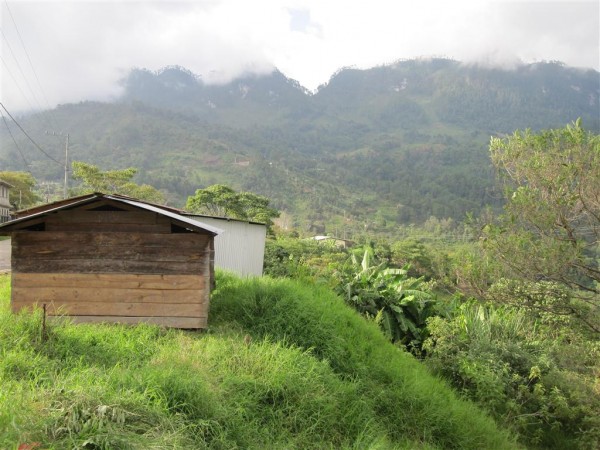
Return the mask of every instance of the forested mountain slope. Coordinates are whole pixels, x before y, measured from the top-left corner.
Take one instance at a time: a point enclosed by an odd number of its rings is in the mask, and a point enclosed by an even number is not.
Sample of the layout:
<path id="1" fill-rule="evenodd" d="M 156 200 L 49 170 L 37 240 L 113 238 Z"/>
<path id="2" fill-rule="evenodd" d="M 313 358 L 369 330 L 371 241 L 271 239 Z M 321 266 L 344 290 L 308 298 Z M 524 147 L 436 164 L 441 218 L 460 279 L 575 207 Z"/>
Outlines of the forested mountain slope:
<path id="1" fill-rule="evenodd" d="M 561 127 L 581 116 L 585 128 L 600 130 L 599 98 L 600 74 L 596 71 L 570 68 L 558 63 L 538 63 L 505 70 L 466 65 L 448 59 L 404 61 L 367 70 L 343 69 L 332 76 L 329 82 L 312 94 L 277 70 L 267 76 L 247 76 L 223 85 L 206 85 L 199 76 L 179 67 L 169 67 L 157 72 L 134 68 L 123 82 L 123 95 L 117 102 L 62 105 L 53 110 L 21 118 L 20 122 L 48 152 L 61 161 L 64 142 L 43 132 L 53 128 L 71 134 L 71 157 L 107 168 L 138 167 L 140 180 L 166 190 L 172 204 L 181 205 L 196 188 L 222 182 L 271 197 L 275 206 L 292 213 L 297 226 L 319 232 L 343 228 L 349 231 L 391 229 L 395 223 L 419 223 L 431 217 L 462 219 L 468 211 L 476 213 L 486 205 L 498 205 L 499 199 L 488 155 L 489 136 L 511 133 L 516 129 Z M 63 169 L 39 152 L 12 124 L 11 130 L 35 177 L 44 180 L 60 180 Z M 5 128 L 1 132 L 0 166 L 9 170 L 24 170 L 23 160 Z"/>

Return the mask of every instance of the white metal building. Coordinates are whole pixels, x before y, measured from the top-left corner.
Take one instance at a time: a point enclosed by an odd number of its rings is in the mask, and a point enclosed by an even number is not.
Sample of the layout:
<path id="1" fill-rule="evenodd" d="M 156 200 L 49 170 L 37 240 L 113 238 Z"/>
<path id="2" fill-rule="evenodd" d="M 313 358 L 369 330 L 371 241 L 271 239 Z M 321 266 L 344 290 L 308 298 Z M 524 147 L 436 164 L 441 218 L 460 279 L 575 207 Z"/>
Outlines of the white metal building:
<path id="1" fill-rule="evenodd" d="M 6 222 L 6 221 L 10 220 L 10 211 L 12 207 L 9 201 L 9 192 L 12 185 L 0 179 L 0 223 Z"/>
<path id="2" fill-rule="evenodd" d="M 241 276 L 262 276 L 263 268 L 266 234 L 266 224 L 233 219 L 191 214 L 184 214 L 208 225 L 220 228 L 223 232 L 215 237 L 214 241 L 215 249 L 215 267 L 231 271 Z"/>

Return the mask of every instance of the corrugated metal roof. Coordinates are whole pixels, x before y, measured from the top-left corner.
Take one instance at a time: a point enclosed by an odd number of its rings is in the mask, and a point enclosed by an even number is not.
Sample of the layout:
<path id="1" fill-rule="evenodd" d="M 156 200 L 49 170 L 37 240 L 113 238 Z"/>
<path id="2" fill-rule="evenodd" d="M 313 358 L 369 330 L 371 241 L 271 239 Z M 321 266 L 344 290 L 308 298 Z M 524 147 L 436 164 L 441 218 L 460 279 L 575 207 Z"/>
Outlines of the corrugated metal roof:
<path id="1" fill-rule="evenodd" d="M 237 222 L 266 226 L 265 222 L 260 222 L 248 220 L 231 218 L 227 217 L 217 216 L 204 215 L 202 214 L 190 213 L 183 211 L 182 215 L 189 217 L 198 217 L 224 221 L 231 222 Z"/>
<path id="2" fill-rule="evenodd" d="M 209 231 L 216 235 L 221 234 L 223 230 L 198 221 L 191 219 L 188 217 L 165 210 L 147 203 L 116 197 L 110 195 L 106 195 L 103 197 L 121 202 L 163 215 L 186 224 Z"/>
<path id="3" fill-rule="evenodd" d="M 222 234 L 223 230 L 190 218 L 156 206 L 122 196 L 108 195 L 100 193 L 96 193 L 56 202 L 56 206 L 52 207 L 52 204 L 39 207 L 43 210 L 10 221 L 0 225 L 0 235 L 3 229 L 30 220 L 61 210 L 93 202 L 103 198 L 122 203 L 126 203 L 138 208 L 157 213 L 170 218 L 184 225 L 189 225 L 194 229 L 206 231 L 215 235 Z M 31 208 L 35 210 L 38 208 Z"/>
<path id="4" fill-rule="evenodd" d="M 64 209 L 68 207 L 74 206 L 82 204 L 88 203 L 97 197 L 85 197 L 87 198 L 77 200 L 67 204 L 63 204 L 50 209 L 46 209 L 40 212 L 34 213 L 26 216 L 20 217 L 4 223 L 0 227 L 0 234 L 2 229 L 14 225 L 43 216 L 56 211 Z"/>
<path id="5" fill-rule="evenodd" d="M 59 200 L 48 203 L 41 205 L 34 206 L 26 209 L 19 210 L 15 212 L 15 216 L 19 219 L 26 216 L 31 216 L 42 212 L 49 211 L 56 209 L 64 205 L 69 206 L 81 200 L 93 199 L 96 198 L 97 194 L 92 193 L 90 194 L 85 194 L 80 196 L 72 197 L 68 199 Z"/>
<path id="6" fill-rule="evenodd" d="M 184 210 L 164 205 L 159 205 L 155 203 L 144 201 L 131 197 L 118 194 L 105 194 L 101 192 L 96 192 L 59 200 L 17 211 L 15 215 L 20 218 L 21 217 L 35 214 L 39 212 L 49 211 L 63 205 L 68 206 L 79 200 L 88 199 L 95 199 L 99 197 L 105 197 L 109 195 L 114 198 L 130 200 L 155 206 L 165 210 L 180 214 L 184 213 Z"/>

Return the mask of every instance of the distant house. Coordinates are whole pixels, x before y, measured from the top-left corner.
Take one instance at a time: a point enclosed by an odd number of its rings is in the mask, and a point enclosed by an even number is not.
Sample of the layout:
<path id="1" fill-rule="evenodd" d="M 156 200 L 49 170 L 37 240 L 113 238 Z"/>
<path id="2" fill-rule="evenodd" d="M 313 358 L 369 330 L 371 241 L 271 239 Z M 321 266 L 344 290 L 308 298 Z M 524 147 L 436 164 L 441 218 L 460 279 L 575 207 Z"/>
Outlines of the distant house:
<path id="1" fill-rule="evenodd" d="M 12 188 L 12 185 L 0 179 L 0 223 L 7 222 L 10 218 L 10 211 L 12 207 L 9 201 L 9 196 L 10 188 Z"/>
<path id="2" fill-rule="evenodd" d="M 179 214 L 178 210 L 139 201 L 128 197 L 96 193 L 68 199 L 19 212 L 16 219 L 0 225 L 0 235 L 10 235 L 12 239 L 12 283 L 11 306 L 16 311 L 36 305 L 46 305 L 48 315 L 65 314 L 77 322 L 114 322 L 131 323 L 146 322 L 181 328 L 203 328 L 207 325 L 210 289 L 214 282 L 214 239 L 222 230 L 206 223 Z"/>
<path id="3" fill-rule="evenodd" d="M 266 225 L 262 223 L 219 217 L 189 214 L 184 215 L 223 230 L 221 234 L 215 237 L 215 267 L 231 271 L 241 276 L 261 276 L 263 272 L 264 257 L 266 234 Z"/>

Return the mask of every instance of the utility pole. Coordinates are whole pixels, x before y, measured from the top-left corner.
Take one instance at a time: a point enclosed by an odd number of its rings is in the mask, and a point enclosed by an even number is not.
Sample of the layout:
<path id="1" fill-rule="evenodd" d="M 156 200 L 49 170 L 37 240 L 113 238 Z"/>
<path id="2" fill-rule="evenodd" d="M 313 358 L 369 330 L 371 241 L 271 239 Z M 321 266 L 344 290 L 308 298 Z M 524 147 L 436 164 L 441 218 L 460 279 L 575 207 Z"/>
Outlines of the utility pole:
<path id="1" fill-rule="evenodd" d="M 69 139 L 69 135 L 68 133 L 66 134 L 65 151 L 64 176 L 64 181 L 63 198 L 66 199 L 68 194 L 68 157 Z"/>
<path id="2" fill-rule="evenodd" d="M 46 130 L 46 134 L 49 135 L 65 137 L 65 147 L 64 170 L 64 174 L 63 195 L 63 199 L 67 199 L 68 189 L 68 178 L 69 166 L 68 161 L 69 139 L 69 133 L 66 134 L 54 132 L 51 133 Z"/>

